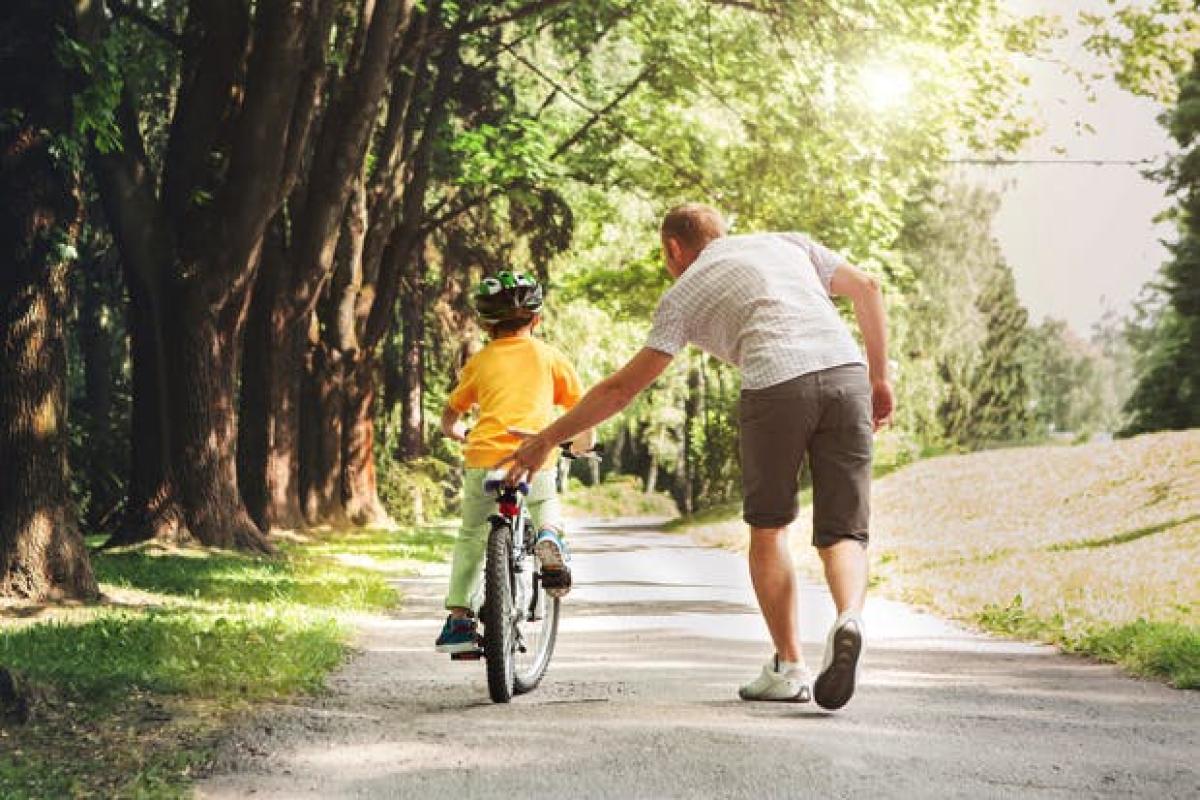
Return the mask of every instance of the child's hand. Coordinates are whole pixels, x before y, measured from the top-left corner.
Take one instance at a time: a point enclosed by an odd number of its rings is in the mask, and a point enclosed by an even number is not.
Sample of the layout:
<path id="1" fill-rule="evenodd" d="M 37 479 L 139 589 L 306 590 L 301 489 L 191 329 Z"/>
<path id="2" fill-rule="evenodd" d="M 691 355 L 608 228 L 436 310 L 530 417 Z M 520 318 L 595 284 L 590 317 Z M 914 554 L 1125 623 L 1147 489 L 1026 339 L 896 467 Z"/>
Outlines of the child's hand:
<path id="1" fill-rule="evenodd" d="M 447 437 L 455 441 L 462 443 L 466 443 L 468 430 L 463 422 L 459 421 L 444 431 Z"/>

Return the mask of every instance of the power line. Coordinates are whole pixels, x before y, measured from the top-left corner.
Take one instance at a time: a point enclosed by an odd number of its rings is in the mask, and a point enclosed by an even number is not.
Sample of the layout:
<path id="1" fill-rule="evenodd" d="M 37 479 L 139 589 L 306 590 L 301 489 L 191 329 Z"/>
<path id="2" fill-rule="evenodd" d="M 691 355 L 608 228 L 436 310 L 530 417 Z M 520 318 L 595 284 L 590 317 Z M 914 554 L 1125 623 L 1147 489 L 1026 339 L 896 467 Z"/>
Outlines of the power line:
<path id="1" fill-rule="evenodd" d="M 1070 158 L 1050 159 L 965 158 L 961 159 L 944 159 L 943 163 L 990 166 L 1047 165 L 1086 166 L 1148 166 L 1156 164 L 1156 160 L 1151 158 L 1135 159 L 1074 159 Z"/>

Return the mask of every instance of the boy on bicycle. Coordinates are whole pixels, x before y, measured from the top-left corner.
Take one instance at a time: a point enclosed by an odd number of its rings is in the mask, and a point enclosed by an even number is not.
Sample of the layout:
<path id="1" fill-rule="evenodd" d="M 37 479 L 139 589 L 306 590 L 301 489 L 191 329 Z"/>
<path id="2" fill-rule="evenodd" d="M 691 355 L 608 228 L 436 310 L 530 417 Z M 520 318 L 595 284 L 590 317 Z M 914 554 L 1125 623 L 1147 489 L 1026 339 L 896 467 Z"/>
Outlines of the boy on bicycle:
<path id="1" fill-rule="evenodd" d="M 480 605 L 483 564 L 491 514 L 495 513 L 495 499 L 484 491 L 485 474 L 520 446 L 519 431 L 540 431 L 554 419 L 556 406 L 568 410 L 580 400 L 582 388 L 576 371 L 561 352 L 533 336 L 543 304 L 543 291 L 536 279 L 523 273 L 504 271 L 484 279 L 474 292 L 474 306 L 491 340 L 465 363 L 443 413 L 440 427 L 447 437 L 464 443 L 465 471 L 462 505 L 463 523 L 454 549 L 449 589 L 444 605 L 450 613 L 435 646 L 440 653 L 469 652 L 477 647 L 475 613 Z M 557 451 L 529 478 L 530 490 L 526 502 L 536 533 L 535 548 L 546 593 L 558 598 L 570 591 L 571 579 L 563 537 L 561 510 L 556 488 Z M 573 442 L 572 449 L 582 452 L 591 448 L 592 431 Z M 461 419 L 475 407 L 477 420 L 469 432 Z"/>

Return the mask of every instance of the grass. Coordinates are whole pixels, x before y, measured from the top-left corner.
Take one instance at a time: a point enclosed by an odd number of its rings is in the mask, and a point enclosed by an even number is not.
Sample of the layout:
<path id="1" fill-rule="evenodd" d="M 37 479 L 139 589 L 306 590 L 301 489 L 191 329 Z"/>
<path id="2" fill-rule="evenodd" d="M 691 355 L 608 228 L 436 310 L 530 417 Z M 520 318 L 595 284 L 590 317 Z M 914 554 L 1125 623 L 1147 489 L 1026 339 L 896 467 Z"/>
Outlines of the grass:
<path id="1" fill-rule="evenodd" d="M 668 495 L 658 492 L 647 494 L 642 490 L 642 480 L 632 476 L 613 476 L 596 486 L 586 486 L 573 479 L 563 497 L 564 506 L 570 515 L 605 518 L 646 516 L 673 517 L 677 514 L 676 506 Z"/>
<path id="2" fill-rule="evenodd" d="M 395 532 L 375 530 L 328 534 L 314 540 L 282 543 L 280 556 L 268 559 L 217 551 L 144 547 L 94 555 L 93 563 L 109 602 L 95 606 L 53 610 L 19 609 L 0 615 L 0 666 L 17 675 L 33 718 L 23 725 L 0 707 L 0 798 L 185 796 L 191 775 L 208 759 L 211 742 L 226 719 L 254 702 L 318 690 L 347 652 L 346 614 L 380 612 L 400 602 L 384 572 L 445 559 L 454 540 L 450 532 L 434 527 Z"/>
<path id="3" fill-rule="evenodd" d="M 872 585 L 882 592 L 997 633 L 1053 643 L 1067 650 L 1118 663 L 1138 674 L 1154 676 L 1182 688 L 1196 688 L 1200 645 L 1200 484 L 1200 430 L 1147 435 L 1115 442 L 1011 448 L 925 459 L 878 480 L 873 490 Z M 678 525 L 707 543 L 744 548 L 748 533 L 736 517 L 722 521 L 682 520 Z M 791 539 L 801 569 L 819 575 L 819 563 L 808 543 L 809 511 L 804 509 Z"/>
<path id="4" fill-rule="evenodd" d="M 1071 622 L 1060 613 L 1046 619 L 1025 609 L 1022 597 L 1018 594 L 1006 605 L 989 605 L 976 614 L 975 621 L 989 631 L 1016 638 L 1036 639 L 1056 644 L 1064 650 L 1119 664 L 1133 673 L 1149 677 L 1169 679 L 1173 686 L 1182 689 L 1200 689 L 1200 627 L 1178 623 L 1152 622 L 1142 619 L 1118 626 L 1104 625 L 1072 631 Z"/>
<path id="5" fill-rule="evenodd" d="M 1200 514 L 1142 527 L 1111 536 L 1055 544 L 1045 548 L 1051 552 L 1066 552 L 1074 550 L 1103 547 L 1126 543 L 1169 530 L 1200 520 Z"/>

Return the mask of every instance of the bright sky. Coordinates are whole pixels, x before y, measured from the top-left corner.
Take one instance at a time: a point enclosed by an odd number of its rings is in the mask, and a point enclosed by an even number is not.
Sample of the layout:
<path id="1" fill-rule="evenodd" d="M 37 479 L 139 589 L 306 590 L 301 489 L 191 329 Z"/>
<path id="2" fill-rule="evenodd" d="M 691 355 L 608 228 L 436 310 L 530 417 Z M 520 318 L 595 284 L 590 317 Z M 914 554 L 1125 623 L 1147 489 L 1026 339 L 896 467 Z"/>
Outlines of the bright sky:
<path id="1" fill-rule="evenodd" d="M 1123 316 L 1142 288 L 1168 256 L 1160 240 L 1172 234 L 1170 226 L 1153 224 L 1154 216 L 1170 206 L 1162 185 L 1143 178 L 1138 167 L 1117 166 L 1033 165 L 992 168 L 964 167 L 967 176 L 1005 192 L 994 231 L 1016 276 L 1018 293 L 1036 322 L 1048 315 L 1063 319 L 1084 336 L 1109 307 Z M 1027 63 L 1032 80 L 1031 91 L 1042 112 L 1045 133 L 1029 143 L 1018 158 L 1158 159 L 1173 146 L 1156 120 L 1160 107 L 1120 90 L 1111 80 L 1096 83 L 1097 102 L 1091 104 L 1077 81 L 1050 63 Z M 1111 11 L 1105 0 L 1008 0 L 1016 13 L 1058 13 L 1072 30 L 1072 35 L 1056 44 L 1054 56 L 1070 64 L 1100 66 L 1083 48 L 1075 16 L 1079 10 Z M 1076 133 L 1076 122 L 1091 123 L 1097 133 Z M 1066 156 L 1054 151 L 1055 146 L 1067 148 Z"/>

